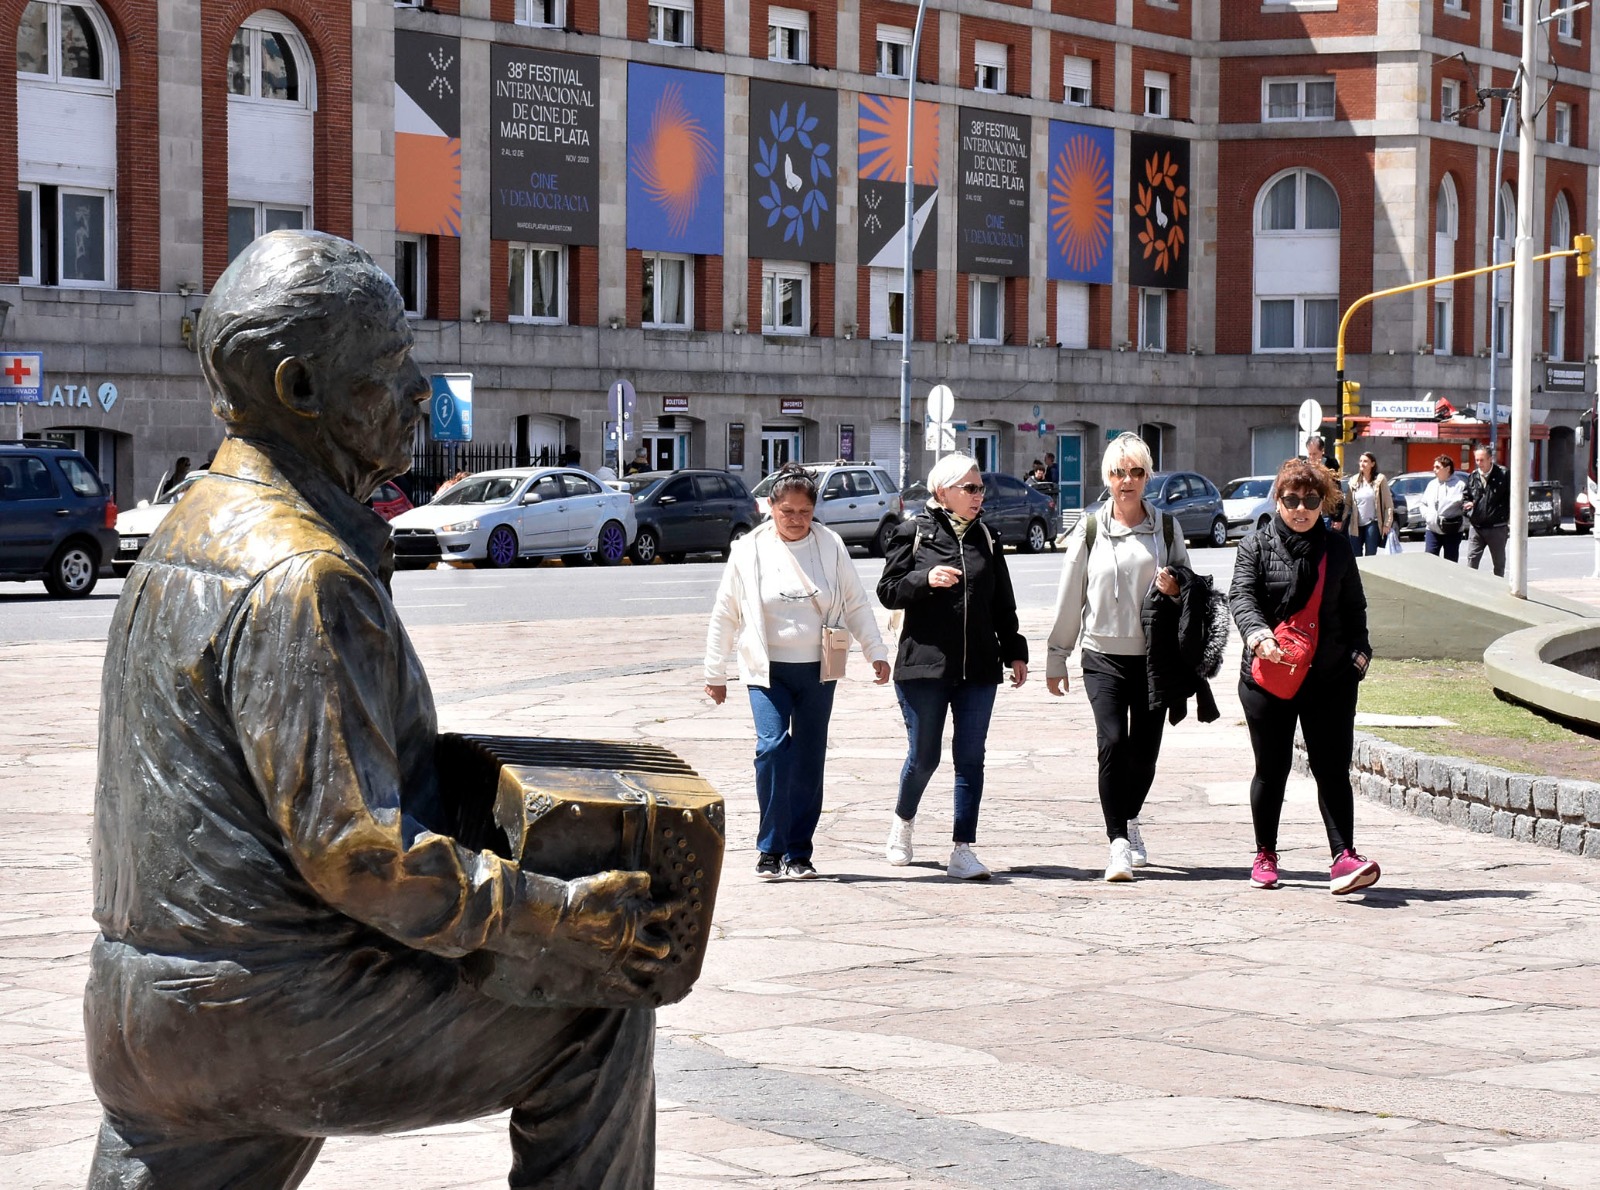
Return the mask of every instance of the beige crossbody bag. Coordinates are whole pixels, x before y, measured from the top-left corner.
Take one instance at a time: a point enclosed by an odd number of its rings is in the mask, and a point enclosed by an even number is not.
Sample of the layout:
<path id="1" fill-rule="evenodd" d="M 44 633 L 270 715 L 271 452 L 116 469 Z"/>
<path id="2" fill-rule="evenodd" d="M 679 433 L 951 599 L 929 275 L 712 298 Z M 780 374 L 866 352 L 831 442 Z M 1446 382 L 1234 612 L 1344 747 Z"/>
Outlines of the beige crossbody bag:
<path id="1" fill-rule="evenodd" d="M 840 624 L 829 624 L 830 616 L 817 599 L 817 589 L 786 549 L 785 554 L 803 586 L 811 588 L 810 598 L 822 621 L 821 644 L 820 679 L 825 682 L 837 681 L 845 676 L 850 648 L 851 638 L 849 630 Z M 817 544 L 819 563 L 821 546 Z"/>

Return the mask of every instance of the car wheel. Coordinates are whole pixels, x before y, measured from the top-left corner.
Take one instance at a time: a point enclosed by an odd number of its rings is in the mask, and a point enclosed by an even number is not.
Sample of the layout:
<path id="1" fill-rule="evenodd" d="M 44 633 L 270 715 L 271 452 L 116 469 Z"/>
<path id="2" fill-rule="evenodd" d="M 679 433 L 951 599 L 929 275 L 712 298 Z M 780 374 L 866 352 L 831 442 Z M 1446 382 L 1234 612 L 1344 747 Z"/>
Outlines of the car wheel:
<path id="1" fill-rule="evenodd" d="M 869 551 L 873 556 L 880 557 L 885 556 L 889 547 L 889 543 L 897 527 L 896 522 L 886 519 L 878 528 L 869 545 Z"/>
<path id="2" fill-rule="evenodd" d="M 647 565 L 655 561 L 659 553 L 659 541 L 654 530 L 646 528 L 640 530 L 630 551 L 630 555 L 636 564 Z"/>
<path id="3" fill-rule="evenodd" d="M 1225 518 L 1218 517 L 1212 522 L 1208 540 L 1210 545 L 1214 547 L 1221 547 L 1226 546 L 1228 540 L 1227 535 L 1227 524 Z"/>
<path id="4" fill-rule="evenodd" d="M 625 529 L 619 521 L 607 521 L 601 528 L 598 535 L 597 546 L 593 556 L 597 563 L 604 566 L 612 566 L 621 562 L 627 553 L 627 542 Z"/>
<path id="5" fill-rule="evenodd" d="M 505 525 L 500 525 L 493 530 L 488 539 L 485 560 L 480 564 L 492 568 L 506 568 L 512 566 L 518 556 L 518 543 L 515 531 Z"/>
<path id="6" fill-rule="evenodd" d="M 1047 539 L 1047 530 L 1045 524 L 1041 521 L 1036 519 L 1029 523 L 1022 545 L 1022 552 L 1035 554 L 1043 552 Z"/>
<path id="7" fill-rule="evenodd" d="M 51 560 L 44 579 L 47 589 L 52 596 L 63 598 L 80 598 L 89 595 L 95 587 L 98 578 L 99 558 L 92 547 L 79 542 L 68 542 L 62 546 Z"/>

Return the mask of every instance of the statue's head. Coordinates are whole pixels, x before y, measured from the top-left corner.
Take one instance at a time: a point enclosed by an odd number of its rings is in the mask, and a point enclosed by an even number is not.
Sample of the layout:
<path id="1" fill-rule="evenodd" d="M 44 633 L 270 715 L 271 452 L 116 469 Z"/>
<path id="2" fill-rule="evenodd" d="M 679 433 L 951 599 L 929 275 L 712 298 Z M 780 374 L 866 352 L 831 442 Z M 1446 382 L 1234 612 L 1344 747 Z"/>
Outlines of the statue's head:
<path id="1" fill-rule="evenodd" d="M 429 384 L 411 358 L 413 339 L 396 286 L 363 249 L 347 240 L 321 232 L 277 231 L 258 238 L 236 258 L 212 289 L 199 319 L 199 356 L 217 414 L 226 424 L 230 435 L 290 446 L 360 500 L 383 480 L 405 472 L 410 465 L 414 427 L 425 413 Z"/>

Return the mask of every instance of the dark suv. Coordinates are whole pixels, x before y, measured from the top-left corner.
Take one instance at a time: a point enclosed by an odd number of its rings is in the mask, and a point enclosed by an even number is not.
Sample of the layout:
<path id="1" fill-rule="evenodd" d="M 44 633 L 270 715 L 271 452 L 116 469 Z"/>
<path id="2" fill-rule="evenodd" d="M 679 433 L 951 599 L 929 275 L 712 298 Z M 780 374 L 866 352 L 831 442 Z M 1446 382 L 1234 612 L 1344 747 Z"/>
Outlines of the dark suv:
<path id="1" fill-rule="evenodd" d="M 32 441 L 0 443 L 0 579 L 16 581 L 43 580 L 51 594 L 58 597 L 84 597 L 94 589 L 102 562 L 114 555 L 119 545 L 115 525 L 117 510 L 101 480 L 85 457 L 75 450 Z"/>
<path id="2" fill-rule="evenodd" d="M 748 533 L 760 520 L 754 499 L 739 478 L 725 471 L 695 470 L 691 471 L 636 473 L 621 481 L 631 492 L 638 529 L 630 553 L 635 563 L 648 564 L 660 556 L 671 562 L 681 562 L 687 553 L 726 553 L 734 541 Z"/>

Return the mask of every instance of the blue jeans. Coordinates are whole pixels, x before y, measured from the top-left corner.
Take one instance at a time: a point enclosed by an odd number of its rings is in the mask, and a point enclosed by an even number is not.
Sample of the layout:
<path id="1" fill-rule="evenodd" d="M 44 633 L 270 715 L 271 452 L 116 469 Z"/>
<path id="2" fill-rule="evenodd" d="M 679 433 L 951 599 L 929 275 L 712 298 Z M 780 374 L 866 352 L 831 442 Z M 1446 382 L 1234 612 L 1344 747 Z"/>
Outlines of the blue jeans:
<path id="1" fill-rule="evenodd" d="M 1458 562 L 1460 545 L 1462 535 L 1458 533 L 1449 535 L 1439 534 L 1429 528 L 1425 533 L 1424 544 L 1426 554 L 1441 555 L 1449 562 Z"/>
<path id="2" fill-rule="evenodd" d="M 991 684 L 976 684 L 934 679 L 896 681 L 896 695 L 905 720 L 908 738 L 908 754 L 902 769 L 896 813 L 903 820 L 915 818 L 921 797 L 941 759 L 942 735 L 947 711 L 953 712 L 954 730 L 952 756 L 955 773 L 954 843 L 973 843 L 983 787 L 986 738 L 998 687 Z"/>
<path id="3" fill-rule="evenodd" d="M 811 859 L 813 835 L 822 809 L 826 742 L 836 683 L 820 681 L 820 662 L 786 663 L 770 663 L 770 686 L 747 688 L 757 735 L 755 762 L 756 792 L 760 817 L 757 843 L 760 851 L 790 860 Z"/>
<path id="4" fill-rule="evenodd" d="M 1382 540 L 1378 520 L 1373 521 L 1364 526 L 1360 527 L 1356 543 L 1357 547 L 1356 552 L 1358 556 L 1376 556 L 1380 551 Z"/>

